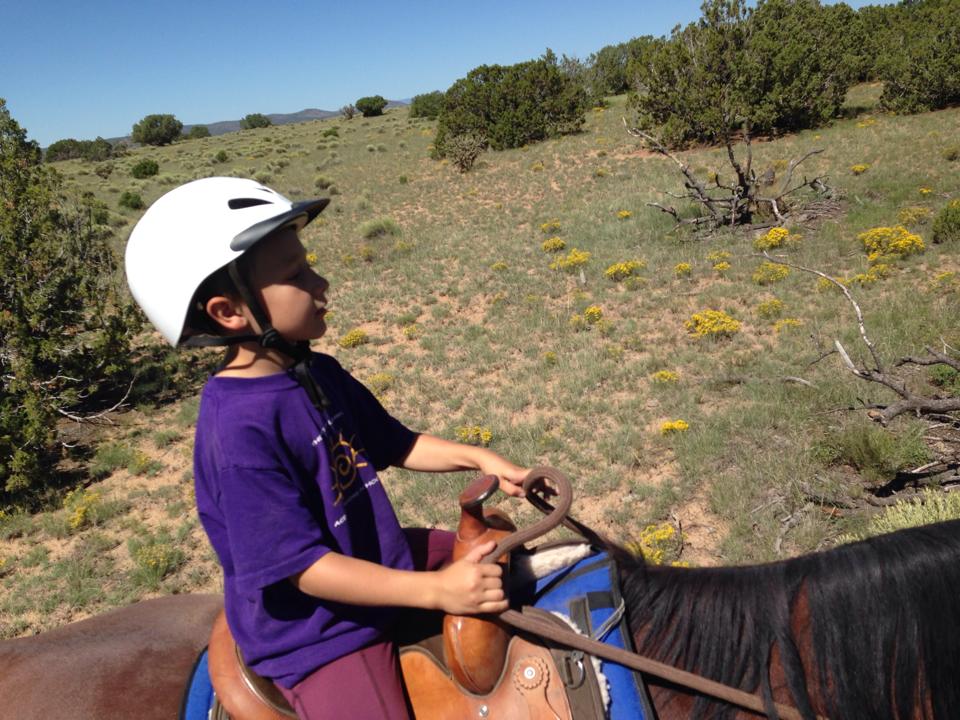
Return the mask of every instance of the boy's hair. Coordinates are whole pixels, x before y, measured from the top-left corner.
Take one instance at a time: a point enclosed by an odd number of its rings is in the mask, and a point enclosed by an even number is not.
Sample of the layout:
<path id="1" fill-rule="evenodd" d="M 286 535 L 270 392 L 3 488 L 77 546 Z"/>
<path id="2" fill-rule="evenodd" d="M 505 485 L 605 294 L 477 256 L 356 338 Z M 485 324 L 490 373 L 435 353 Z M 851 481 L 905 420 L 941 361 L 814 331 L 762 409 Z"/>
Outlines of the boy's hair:
<path id="1" fill-rule="evenodd" d="M 236 300 L 240 300 L 240 294 L 228 272 L 228 266 L 223 266 L 210 275 L 200 284 L 191 300 L 184 325 L 183 338 L 195 335 L 225 336 L 226 334 L 223 327 L 209 315 L 206 309 L 207 302 L 214 297 L 223 296 Z M 262 244 L 262 240 L 247 253 L 236 260 L 237 269 L 243 279 L 249 278 L 249 270 Z"/>

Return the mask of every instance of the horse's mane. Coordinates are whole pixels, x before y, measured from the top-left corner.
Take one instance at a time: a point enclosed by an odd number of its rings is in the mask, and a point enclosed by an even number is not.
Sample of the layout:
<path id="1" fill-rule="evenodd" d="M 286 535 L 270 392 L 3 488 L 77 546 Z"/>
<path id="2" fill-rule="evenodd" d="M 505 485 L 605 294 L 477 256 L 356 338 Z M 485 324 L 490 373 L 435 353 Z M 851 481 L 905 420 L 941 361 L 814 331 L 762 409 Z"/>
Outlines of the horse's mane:
<path id="1" fill-rule="evenodd" d="M 622 570 L 624 599 L 639 652 L 722 682 L 770 696 L 769 669 L 772 647 L 777 646 L 795 705 L 805 717 L 814 718 L 800 660 L 812 644 L 814 662 L 805 675 L 819 684 L 824 714 L 833 719 L 903 720 L 921 715 L 940 720 L 957 715 L 960 700 L 960 520 L 906 530 L 790 560 L 755 566 L 686 569 L 646 565 L 638 559 Z M 733 708 L 699 698 L 692 716 L 702 718 L 731 716 Z M 798 638 L 791 626 L 791 613 L 803 603 L 809 608 L 809 635 Z"/>

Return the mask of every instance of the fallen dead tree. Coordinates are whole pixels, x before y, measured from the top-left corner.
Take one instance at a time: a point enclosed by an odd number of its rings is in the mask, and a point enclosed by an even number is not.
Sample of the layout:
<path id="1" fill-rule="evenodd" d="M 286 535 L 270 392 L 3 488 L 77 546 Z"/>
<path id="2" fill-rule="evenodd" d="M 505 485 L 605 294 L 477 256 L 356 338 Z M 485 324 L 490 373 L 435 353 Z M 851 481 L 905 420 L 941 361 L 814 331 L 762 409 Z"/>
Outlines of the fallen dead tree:
<path id="1" fill-rule="evenodd" d="M 773 167 L 758 176 L 754 164 L 749 126 L 745 126 L 741 136 L 745 149 L 745 158 L 741 161 L 736 155 L 733 138 L 727 138 L 725 145 L 732 176 L 729 181 L 718 172 L 711 174 L 709 184 L 698 178 L 686 163 L 669 150 L 663 142 L 644 130 L 629 127 L 624 117 L 623 122 L 628 134 L 639 139 L 651 150 L 673 161 L 683 176 L 684 194 L 661 191 L 676 200 L 691 201 L 699 206 L 700 214 L 685 218 L 675 206 L 651 202 L 646 204 L 674 217 L 677 227 L 686 226 L 713 231 L 724 226 L 740 226 L 759 227 L 802 222 L 835 213 L 839 207 L 834 190 L 826 184 L 827 176 L 823 175 L 795 180 L 797 168 L 809 158 L 821 153 L 824 149 L 815 149 L 788 163 L 783 179 L 778 183 Z M 813 194 L 804 201 L 798 200 L 798 193 L 805 190 Z"/>
<path id="2" fill-rule="evenodd" d="M 884 386 L 895 393 L 900 398 L 889 404 L 866 404 L 869 416 L 883 425 L 887 425 L 893 418 L 906 413 L 940 419 L 946 417 L 951 422 L 958 422 L 957 418 L 949 417 L 949 413 L 960 411 L 960 397 L 933 397 L 914 391 L 904 379 L 886 367 L 867 331 L 861 308 L 847 287 L 836 279 L 823 272 L 786 261 L 772 256 L 767 251 L 759 254 L 770 262 L 812 274 L 825 279 L 840 289 L 855 311 L 860 337 L 868 352 L 871 363 L 855 363 L 839 340 L 834 340 L 834 345 L 846 368 L 858 378 Z M 908 365 L 932 366 L 943 364 L 960 372 L 960 359 L 947 355 L 948 350 L 960 354 L 957 350 L 944 343 L 943 351 L 938 351 L 930 347 L 925 348 L 927 356 L 905 356 L 894 363 L 893 368 Z"/>

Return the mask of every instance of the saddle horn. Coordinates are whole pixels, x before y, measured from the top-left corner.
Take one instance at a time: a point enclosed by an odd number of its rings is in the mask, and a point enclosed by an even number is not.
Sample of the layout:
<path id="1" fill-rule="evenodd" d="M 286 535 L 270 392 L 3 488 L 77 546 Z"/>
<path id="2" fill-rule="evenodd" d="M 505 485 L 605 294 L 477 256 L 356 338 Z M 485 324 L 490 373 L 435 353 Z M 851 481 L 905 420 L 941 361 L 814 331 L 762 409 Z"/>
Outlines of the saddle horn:
<path id="1" fill-rule="evenodd" d="M 446 663 L 454 677 L 465 690 L 484 695 L 493 689 L 501 675 L 506 658 L 510 635 L 501 623 L 475 616 L 446 615 L 443 624 L 443 640 Z M 518 529 L 505 514 L 494 508 L 484 508 L 483 503 L 494 495 L 500 484 L 497 476 L 487 475 L 474 480 L 459 496 L 461 515 L 453 550 L 453 561 L 458 560 L 469 553 L 471 549 L 490 540 L 499 541 Z M 504 580 L 509 576 L 509 553 L 496 560 L 504 566 Z"/>

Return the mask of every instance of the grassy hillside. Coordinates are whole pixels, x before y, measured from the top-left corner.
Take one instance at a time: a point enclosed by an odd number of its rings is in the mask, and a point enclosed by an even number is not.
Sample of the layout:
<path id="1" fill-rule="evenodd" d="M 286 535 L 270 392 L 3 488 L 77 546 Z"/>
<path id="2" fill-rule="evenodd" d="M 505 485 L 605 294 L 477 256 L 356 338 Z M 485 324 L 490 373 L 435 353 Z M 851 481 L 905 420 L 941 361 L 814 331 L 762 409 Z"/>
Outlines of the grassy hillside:
<path id="1" fill-rule="evenodd" d="M 755 233 L 727 233 L 707 239 L 673 231 L 672 220 L 644 204 L 682 189 L 673 163 L 645 152 L 623 130 L 624 98 L 617 97 L 606 110 L 591 111 L 582 133 L 519 150 L 485 154 L 469 175 L 427 157 L 435 126 L 394 109 L 381 118 L 321 121 L 256 130 L 129 153 L 105 179 L 77 161 L 57 165 L 71 180 L 109 205 L 120 245 L 139 213 L 117 206 L 122 191 L 138 192 L 147 204 L 178 183 L 210 175 L 253 176 L 295 199 L 333 193 L 333 204 L 303 235 L 320 271 L 331 281 L 329 334 L 316 344 L 370 385 L 390 410 L 411 427 L 451 438 L 488 436 L 491 448 L 521 464 L 554 464 L 576 483 L 575 515 L 624 541 L 639 538 L 648 525 L 666 522 L 683 531 L 666 546 L 666 558 L 701 564 L 754 562 L 814 550 L 860 528 L 877 511 L 868 491 L 950 449 L 952 426 L 901 417 L 884 430 L 867 418 L 862 403 L 888 402 L 893 394 L 855 378 L 830 351 L 838 338 L 855 358 L 866 356 L 851 306 L 839 292 L 819 287 L 816 277 L 795 271 L 773 284 L 756 284 Z M 218 589 L 218 569 L 192 511 L 190 455 L 197 386 L 170 402 L 139 404 L 98 437 L 89 486 L 71 496 L 60 511 L 0 518 L 0 636 L 34 631 L 149 594 Z M 903 221 L 926 242 L 926 251 L 895 263 L 888 278 L 851 286 L 873 340 L 888 363 L 930 345 L 959 347 L 957 247 L 931 244 L 926 210 L 934 212 L 960 194 L 957 166 L 942 155 L 960 136 L 960 109 L 900 118 L 872 113 L 877 87 L 854 88 L 849 100 L 849 117 L 823 129 L 754 144 L 754 165 L 782 173 L 788 161 L 818 147 L 825 150 L 802 166 L 808 175 L 825 174 L 842 195 L 840 212 L 816 225 L 789 228 L 796 241 L 782 252 L 790 262 L 849 279 L 869 268 L 859 233 Z M 404 524 L 452 525 L 457 520 L 456 495 L 467 476 L 432 476 L 389 470 L 383 477 Z M 706 309 L 723 310 L 742 324 L 728 338 L 695 338 L 684 324 Z M 725 153 L 708 148 L 682 154 L 701 177 L 724 171 Z M 160 174 L 144 181 L 130 178 L 129 167 L 147 156 L 159 162 Z M 914 386 L 938 393 L 930 369 L 898 368 Z M 591 255 L 570 273 L 549 266 L 575 249 Z M 632 276 L 618 281 L 605 277 L 610 265 L 635 261 Z M 688 429 L 664 433 L 662 425 L 679 419 Z M 543 249 L 553 237 L 565 244 L 557 253 Z M 531 518 L 530 511 L 510 505 L 514 517 Z M 185 371 L 176 360 L 167 359 L 169 373 Z"/>

